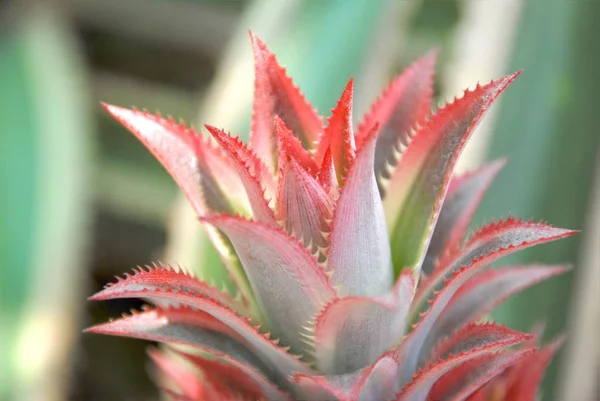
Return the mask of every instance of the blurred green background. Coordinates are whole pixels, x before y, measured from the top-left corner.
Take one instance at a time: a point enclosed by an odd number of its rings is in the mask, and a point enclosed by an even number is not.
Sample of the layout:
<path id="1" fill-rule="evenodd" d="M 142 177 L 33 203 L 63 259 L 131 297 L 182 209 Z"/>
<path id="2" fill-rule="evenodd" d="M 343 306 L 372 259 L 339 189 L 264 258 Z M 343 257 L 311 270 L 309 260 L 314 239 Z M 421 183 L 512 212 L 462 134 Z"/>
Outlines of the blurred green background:
<path id="1" fill-rule="evenodd" d="M 0 401 L 123 400 L 157 400 L 145 352 L 145 342 L 81 334 L 81 328 L 141 305 L 137 302 L 88 303 L 85 298 L 122 272 L 157 259 L 179 262 L 193 270 L 208 264 L 217 278 L 219 269 L 193 217 L 169 177 L 135 139 L 104 114 L 99 101 L 145 108 L 194 123 L 207 122 L 247 136 L 253 72 L 247 29 L 252 29 L 269 45 L 322 115 L 330 110 L 350 75 L 356 78 L 355 115 L 360 116 L 391 76 L 434 46 L 441 49 L 436 92 L 440 104 L 469 86 L 520 68 L 525 71 L 479 129 L 459 166 L 466 170 L 490 158 L 508 155 L 509 163 L 488 194 L 475 223 L 511 214 L 543 219 L 558 226 L 585 230 L 580 236 L 515 256 L 511 261 L 571 262 L 576 266 L 571 274 L 545 283 L 508 301 L 494 316 L 512 327 L 527 330 L 535 323 L 545 320 L 547 339 L 567 331 L 571 339 L 552 366 L 544 386 L 544 400 L 600 400 L 600 294 L 599 129 L 600 57 L 596 21 L 600 20 L 600 1 L 530 0 L 253 0 L 239 1 L 163 0 L 25 0 L 0 2 L 0 310 Z"/>

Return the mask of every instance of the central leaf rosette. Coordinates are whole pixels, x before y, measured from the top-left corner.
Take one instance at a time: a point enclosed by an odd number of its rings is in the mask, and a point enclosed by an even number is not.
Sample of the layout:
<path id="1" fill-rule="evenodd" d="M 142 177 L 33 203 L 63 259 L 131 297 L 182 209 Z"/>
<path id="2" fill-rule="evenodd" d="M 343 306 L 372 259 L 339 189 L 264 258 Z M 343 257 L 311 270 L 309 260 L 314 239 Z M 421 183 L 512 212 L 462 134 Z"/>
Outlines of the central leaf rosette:
<path id="1" fill-rule="evenodd" d="M 516 73 L 477 87 L 431 115 L 435 53 L 429 53 L 392 82 L 354 131 L 352 123 L 353 80 L 349 81 L 325 125 L 262 42 L 252 36 L 257 70 L 250 144 L 215 127 L 205 126 L 212 139 L 157 115 L 106 105 L 106 109 L 148 147 L 181 187 L 208 232 L 238 293 L 231 295 L 168 266 L 143 269 L 105 288 L 91 299 L 141 297 L 155 304 L 157 308 L 94 327 L 90 331 L 189 345 L 209 358 L 186 356 L 205 378 L 203 390 L 221 398 L 232 388 L 252 399 L 417 400 L 464 399 L 509 367 L 527 360 L 538 364 L 554 351 L 539 351 L 530 341 L 517 350 L 508 349 L 533 337 L 493 324 L 473 324 L 508 296 L 539 281 L 565 271 L 564 265 L 485 269 L 494 260 L 518 250 L 571 235 L 571 231 L 511 218 L 484 226 L 465 241 L 466 232 L 476 207 L 505 161 L 496 161 L 465 175 L 453 178 L 454 167 L 475 127 L 493 101 L 517 77 Z M 178 380 L 180 373 L 163 354 L 153 353 L 156 362 L 172 376 L 188 400 L 200 399 L 188 381 Z M 215 374 L 244 378 L 236 383 Z"/>

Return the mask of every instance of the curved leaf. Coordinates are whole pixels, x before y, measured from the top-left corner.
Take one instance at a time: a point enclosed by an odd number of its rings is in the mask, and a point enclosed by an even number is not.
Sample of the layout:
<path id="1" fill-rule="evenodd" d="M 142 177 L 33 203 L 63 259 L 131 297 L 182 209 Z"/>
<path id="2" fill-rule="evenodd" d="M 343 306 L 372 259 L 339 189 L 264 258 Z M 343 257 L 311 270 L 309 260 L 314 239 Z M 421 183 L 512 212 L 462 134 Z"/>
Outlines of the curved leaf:
<path id="1" fill-rule="evenodd" d="M 440 400 L 463 401 L 479 389 L 495 378 L 508 368 L 524 360 L 535 351 L 532 349 L 521 349 L 516 351 L 502 353 L 497 355 L 491 354 L 487 354 L 468 361 L 454 368 L 437 380 L 429 394 L 429 398 L 435 400 Z M 528 400 L 523 398 L 515 398 L 515 400 Z"/>
<path id="2" fill-rule="evenodd" d="M 471 134 L 486 110 L 501 92 L 520 74 L 515 73 L 483 86 L 478 86 L 472 91 L 466 91 L 463 97 L 448 104 L 434 115 L 428 123 L 415 134 L 402 156 L 396 169 L 392 175 L 386 202 L 386 211 L 390 224 L 394 266 L 398 269 L 407 266 L 413 266 L 418 275 L 445 197 L 454 167 Z"/>
<path id="3" fill-rule="evenodd" d="M 354 393 L 358 393 L 356 399 L 357 401 L 384 400 L 391 400 L 393 396 L 398 390 L 398 381 L 399 365 L 395 358 L 391 355 L 385 354 L 380 357 L 376 362 L 367 369 L 356 389 Z"/>
<path id="4" fill-rule="evenodd" d="M 301 240 L 304 246 L 314 253 L 328 246 L 324 234 L 329 231 L 329 226 L 333 210 L 333 202 L 321 185 L 308 171 L 304 169 L 294 157 L 282 149 L 279 156 L 280 175 L 277 202 L 277 219 L 283 223 L 288 233 Z M 277 121 L 276 126 L 278 131 L 284 129 L 284 127 L 277 128 Z"/>
<path id="5" fill-rule="evenodd" d="M 367 137 L 370 129 L 375 123 L 380 123 L 380 128 L 375 153 L 375 174 L 379 189 L 383 198 L 385 194 L 385 189 L 390 176 L 390 168 L 397 165 L 402 145 L 407 145 L 412 128 L 425 121 L 431 113 L 433 90 L 434 69 L 438 51 L 432 51 L 411 65 L 392 81 L 373 105 L 360 124 L 356 137 L 357 144 L 360 148 Z"/>
<path id="6" fill-rule="evenodd" d="M 212 143 L 208 139 L 182 124 L 175 123 L 172 119 L 165 119 L 158 115 L 154 115 L 144 111 L 132 110 L 106 104 L 102 104 L 108 113 L 134 134 L 159 161 L 170 174 L 187 197 L 197 215 L 202 215 L 209 212 L 233 214 L 234 212 L 249 215 L 251 211 L 248 198 L 238 172 L 226 154 L 218 147 Z M 209 237 L 232 279 L 247 299 L 252 300 L 252 295 L 248 290 L 248 285 L 230 245 L 224 240 L 223 236 L 212 227 L 205 225 Z"/>
<path id="7" fill-rule="evenodd" d="M 276 115 L 274 118 L 274 127 L 276 139 L 279 171 L 282 169 L 281 161 L 291 157 L 295 159 L 301 166 L 313 176 L 316 176 L 319 168 L 308 150 L 304 148 L 298 138 L 294 136 L 292 131 L 287 127 L 280 117 Z"/>
<path id="8" fill-rule="evenodd" d="M 322 185 L 326 192 L 330 194 L 333 199 L 337 199 L 339 195 L 339 190 L 337 184 L 337 180 L 335 168 L 333 159 L 331 149 L 327 149 L 324 156 L 323 162 L 317 174 L 318 181 Z"/>
<path id="9" fill-rule="evenodd" d="M 288 236 L 281 230 L 255 222 L 228 216 L 210 216 L 201 219 L 214 225 L 226 234 L 231 241 L 238 254 L 259 304 L 266 315 L 273 333 L 283 341 L 297 350 L 306 350 L 307 346 L 302 339 L 306 324 L 313 318 L 323 305 L 337 296 L 336 290 L 331 284 L 328 277 L 313 256 L 294 239 Z"/>
<path id="10" fill-rule="evenodd" d="M 240 341 L 253 340 L 263 336 L 257 333 L 246 334 L 254 330 L 247 324 L 244 333 L 236 333 L 236 327 L 230 327 L 207 312 L 197 311 L 187 307 L 171 307 L 166 308 L 148 309 L 142 312 L 135 312 L 131 315 L 86 329 L 87 332 L 110 335 L 128 337 L 189 346 L 197 350 L 217 355 L 228 355 L 257 367 L 267 374 L 275 374 L 269 364 L 265 363 L 245 345 Z M 271 344 L 271 349 L 276 347 Z M 264 338 L 264 342 L 270 342 Z"/>
<path id="11" fill-rule="evenodd" d="M 521 238 L 519 242 L 507 243 L 504 248 L 488 247 L 485 254 L 474 260 L 469 258 L 470 264 L 466 266 L 459 264 L 460 269 L 452 274 L 451 278 L 447 280 L 443 288 L 435 294 L 429 310 L 423 315 L 422 319 L 402 344 L 397 352 L 403 357 L 402 375 L 401 380 L 406 382 L 419 364 L 419 358 L 423 353 L 427 354 L 430 350 L 423 345 L 428 347 L 438 341 L 444 333 L 436 331 L 434 325 L 454 295 L 466 282 L 488 265 L 499 258 L 523 248 L 535 244 L 527 241 L 540 242 L 558 239 L 576 233 L 572 231 L 553 228 L 545 225 L 543 229 L 532 233 L 545 233 L 537 237 L 529 235 Z M 413 301 L 413 311 L 419 307 Z M 460 255 L 469 254 L 466 249 Z M 525 230 L 530 234 L 532 232 Z"/>
<path id="12" fill-rule="evenodd" d="M 163 375 L 170 381 L 171 380 L 181 395 L 191 400 L 211 399 L 215 396 L 211 392 L 210 385 L 201 379 L 196 372 L 170 356 L 163 351 L 152 349 L 148 351 L 150 357 L 158 367 Z"/>
<path id="13" fill-rule="evenodd" d="M 311 370 L 293 356 L 280 347 L 266 335 L 260 333 L 257 328 L 252 326 L 249 321 L 231 310 L 208 298 L 198 297 L 189 294 L 158 290 L 152 291 L 143 289 L 117 293 L 106 297 L 100 297 L 94 299 L 106 299 L 140 297 L 155 299 L 164 299 L 176 301 L 200 310 L 191 310 L 186 307 L 170 308 L 160 308 L 96 326 L 86 330 L 90 332 L 133 337 L 186 344 L 198 347 L 207 347 L 207 331 L 220 334 L 219 341 L 221 353 L 233 355 L 225 347 L 229 339 L 244 345 L 246 351 L 240 352 L 246 360 L 251 360 L 256 366 L 272 366 L 285 377 L 296 371 L 307 372 Z M 181 325 L 185 326 L 182 332 L 185 337 L 179 338 L 178 330 Z M 252 351 L 251 357 L 247 357 L 248 349 Z M 257 364 L 256 359 L 263 362 Z M 208 352 L 215 352 L 209 349 Z"/>
<path id="14" fill-rule="evenodd" d="M 219 144 L 232 161 L 246 191 L 253 214 L 256 219 L 271 224 L 275 224 L 275 218 L 273 212 L 265 198 L 265 190 L 273 194 L 275 186 L 271 175 L 266 167 L 256 155 L 238 138 L 233 137 L 221 130 L 205 124 L 206 128 Z"/>
<path id="15" fill-rule="evenodd" d="M 127 274 L 122 278 L 118 278 L 117 282 L 106 285 L 104 289 L 88 299 L 93 300 L 103 300 L 124 297 L 135 297 L 138 295 L 129 295 L 134 292 L 139 293 L 140 291 L 157 292 L 163 292 L 168 291 L 178 293 L 184 293 L 190 296 L 201 297 L 206 297 L 218 302 L 228 308 L 237 311 L 245 316 L 249 316 L 248 304 L 232 297 L 228 294 L 199 280 L 182 269 L 176 269 L 169 266 L 148 266 L 145 268 L 140 268 L 131 275 Z"/>
<path id="16" fill-rule="evenodd" d="M 191 362 L 195 367 L 201 371 L 206 381 L 212 384 L 218 383 L 222 387 L 228 389 L 233 392 L 241 394 L 246 399 L 250 399 L 254 400 L 265 399 L 271 401 L 290 400 L 290 396 L 284 393 L 265 377 L 250 366 L 231 358 L 222 357 L 218 358 L 205 358 L 199 355 L 183 354 L 184 358 Z"/>
<path id="17" fill-rule="evenodd" d="M 342 384 L 341 386 L 330 382 L 327 377 L 300 373 L 294 374 L 293 379 L 294 383 L 300 387 L 307 395 L 311 400 L 334 401 L 339 401 L 344 400 L 347 396 L 347 392 Z"/>
<path id="18" fill-rule="evenodd" d="M 326 306 L 319 314 L 316 319 L 314 334 L 315 354 L 318 368 L 326 374 L 344 374 L 360 369 L 376 361 L 384 352 L 400 342 L 403 336 L 415 286 L 412 277 L 409 273 L 400 276 L 392 294 L 386 297 L 372 298 L 364 298 L 351 296 L 336 299 Z"/>
<path id="19" fill-rule="evenodd" d="M 300 373 L 294 375 L 293 381 L 309 395 L 311 400 L 356 401 L 390 400 L 398 390 L 397 382 L 398 364 L 393 355 L 385 354 L 365 368 L 347 374 L 322 376 Z"/>
<path id="20" fill-rule="evenodd" d="M 327 241 L 324 234 L 328 232 L 333 209 L 333 202 L 316 180 L 312 177 L 294 160 L 289 158 L 282 167 L 282 174 L 277 202 L 278 219 L 284 222 L 288 234 L 300 239 L 305 247 L 311 250 L 313 254 L 327 247 Z"/>
<path id="21" fill-rule="evenodd" d="M 497 254 L 498 258 L 508 253 L 567 237 L 577 233 L 577 231 L 558 228 L 542 223 L 535 223 L 510 217 L 503 221 L 493 222 L 477 231 L 468 241 L 464 248 L 455 251 L 443 256 L 439 263 L 439 267 L 434 270 L 434 274 L 420 284 L 414 305 L 415 308 L 424 302 L 425 298 L 431 294 L 433 290 L 438 288 L 449 275 L 458 267 L 468 265 L 474 260 L 493 253 L 498 250 L 503 251 Z"/>
<path id="22" fill-rule="evenodd" d="M 452 298 L 436 322 L 431 331 L 441 336 L 454 331 L 467 323 L 478 319 L 512 295 L 548 278 L 567 272 L 569 266 L 554 266 L 532 265 L 489 270 L 481 273 L 472 278 L 463 285 Z M 431 341 L 437 341 L 432 335 Z"/>
<path id="23" fill-rule="evenodd" d="M 341 187 L 344 179 L 355 158 L 356 148 L 352 124 L 352 110 L 353 80 L 350 79 L 330 117 L 327 125 L 319 141 L 315 156 L 316 163 L 320 166 L 323 164 L 326 152 L 330 150 L 336 174 L 338 187 Z"/>
<path id="24" fill-rule="evenodd" d="M 185 194 L 198 215 L 204 214 L 209 210 L 221 213 L 232 213 L 231 202 L 237 202 L 237 206 L 242 207 L 247 201 L 241 182 L 233 166 L 221 150 L 215 147 L 201 135 L 181 123 L 179 124 L 170 119 L 165 119 L 158 115 L 154 115 L 144 111 L 131 110 L 108 104 L 102 104 L 109 114 L 135 135 L 166 169 Z"/>
<path id="25" fill-rule="evenodd" d="M 170 401 L 197 401 L 197 400 L 189 398 L 168 388 L 161 388 L 161 392 L 162 390 L 168 397 L 167 399 Z M 226 400 L 229 401 L 231 400 Z"/>
<path id="26" fill-rule="evenodd" d="M 518 400 L 535 400 L 538 395 L 539 387 L 545 372 L 553 357 L 563 344 L 565 339 L 564 337 L 560 337 L 549 344 L 531 354 L 509 370 L 505 375 L 503 384 L 506 389 L 503 401 Z"/>
<path id="27" fill-rule="evenodd" d="M 471 323 L 452 333 L 440 343 L 427 358 L 434 361 L 447 358 L 452 355 L 456 355 L 470 349 L 480 348 L 493 343 L 499 344 L 504 341 L 507 345 L 524 342 L 533 338 L 534 336 L 529 334 L 520 332 L 492 323 L 485 323 L 481 324 Z"/>
<path id="28" fill-rule="evenodd" d="M 328 268 L 332 273 L 332 283 L 342 286 L 341 293 L 361 296 L 375 296 L 387 293 L 391 287 L 393 276 L 390 248 L 383 209 L 373 170 L 377 128 L 375 127 L 359 151 L 347 177 L 335 209 L 329 241 L 328 260 Z"/>
<path id="29" fill-rule="evenodd" d="M 396 401 L 425 401 L 434 384 L 444 375 L 464 363 L 475 360 L 479 360 L 487 355 L 496 353 L 507 347 L 507 341 L 489 344 L 483 347 L 470 350 L 431 365 L 424 370 L 419 372 L 407 386 L 403 388 L 402 392 L 396 397 Z M 495 355 L 495 360 L 501 361 L 510 354 L 504 354 L 502 355 Z M 514 344 L 519 343 L 516 340 Z"/>
<path id="30" fill-rule="evenodd" d="M 441 210 L 423 263 L 422 272 L 428 275 L 432 273 L 435 263 L 442 254 L 457 249 L 461 246 L 472 218 L 485 193 L 498 173 L 505 164 L 505 160 L 501 159 L 483 166 L 477 170 L 452 179 L 450 183 L 447 195 Z"/>
<path id="31" fill-rule="evenodd" d="M 523 400 L 536 400 L 539 396 L 538 390 L 545 372 L 552 358 L 564 342 L 565 338 L 561 337 L 541 349 L 537 349 L 509 369 L 496 379 L 484 387 L 480 389 L 469 398 L 469 401 L 488 401 L 492 395 L 500 401 Z"/>
<path id="32" fill-rule="evenodd" d="M 323 129 L 322 119 L 305 99 L 300 91 L 286 74 L 285 70 L 279 65 L 274 55 L 269 51 L 264 43 L 250 32 L 254 52 L 255 66 L 255 86 L 250 141 L 252 147 L 272 171 L 277 171 L 276 146 L 273 119 L 275 115 L 279 116 L 298 138 L 305 149 L 312 149 Z"/>

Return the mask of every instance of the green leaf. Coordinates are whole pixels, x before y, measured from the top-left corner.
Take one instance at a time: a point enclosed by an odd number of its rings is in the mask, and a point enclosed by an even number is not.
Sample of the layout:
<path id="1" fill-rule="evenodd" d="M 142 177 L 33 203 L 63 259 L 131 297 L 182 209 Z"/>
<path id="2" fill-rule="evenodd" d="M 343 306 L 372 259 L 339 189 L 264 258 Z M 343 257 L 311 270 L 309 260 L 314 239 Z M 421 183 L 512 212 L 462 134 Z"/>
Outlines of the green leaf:
<path id="1" fill-rule="evenodd" d="M 0 399 L 9 399 L 18 393 L 23 399 L 34 399 L 59 390 L 63 382 L 47 376 L 50 364 L 58 376 L 64 374 L 68 348 L 78 309 L 72 296 L 82 288 L 79 281 L 86 224 L 85 216 L 89 216 L 86 184 L 91 182 L 88 175 L 91 156 L 87 131 L 89 124 L 79 60 L 71 37 L 64 27 L 64 23 L 47 10 L 35 10 L 14 21 L 0 43 L 0 130 L 3 140 L 0 152 L 0 313 Z M 32 342 L 38 352 L 31 354 Z"/>

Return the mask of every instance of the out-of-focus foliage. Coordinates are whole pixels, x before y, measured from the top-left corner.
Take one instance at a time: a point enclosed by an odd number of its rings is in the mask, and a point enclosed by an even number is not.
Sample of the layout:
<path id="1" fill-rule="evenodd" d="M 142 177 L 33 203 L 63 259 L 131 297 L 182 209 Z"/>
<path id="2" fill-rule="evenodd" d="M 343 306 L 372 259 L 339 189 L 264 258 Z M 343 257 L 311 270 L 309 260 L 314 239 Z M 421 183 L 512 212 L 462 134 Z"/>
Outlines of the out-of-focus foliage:
<path id="1" fill-rule="evenodd" d="M 515 49 L 510 68 L 524 69 L 521 80 L 504 99 L 491 143 L 490 158 L 507 155 L 509 163 L 492 188 L 480 211 L 480 216 L 500 215 L 507 210 L 518 215 L 541 217 L 555 225 L 578 229 L 584 228 L 586 220 L 596 157 L 600 144 L 600 130 L 598 126 L 597 98 L 600 91 L 600 54 L 598 50 L 596 21 L 600 18 L 600 3 L 592 1 L 533 0 L 525 2 Z M 567 330 L 566 321 L 573 281 L 573 273 L 544 283 L 517 296 L 496 310 L 492 316 L 516 329 L 529 329 L 534 322 L 543 321 L 547 323 L 546 335 L 552 337 Z M 552 263 L 569 261 L 577 266 L 579 246 L 582 236 L 577 236 L 551 248 L 531 251 L 514 257 L 510 262 L 521 263 L 534 261 Z M 546 377 L 545 399 L 552 399 L 556 377 L 556 361 Z"/>
<path id="2" fill-rule="evenodd" d="M 80 286 L 80 278 L 84 272 L 81 267 L 85 222 L 89 215 L 86 190 L 92 162 L 87 132 L 91 129 L 81 77 L 81 65 L 70 35 L 62 27 L 63 22 L 50 13 L 36 11 L 10 22 L 10 33 L 0 38 L 0 134 L 3 138 L 0 150 L 0 294 L 0 399 L 36 399 L 43 394 L 49 400 L 66 383 L 57 375 L 64 374 L 75 335 L 74 318 L 80 307 L 73 295 Z M 47 373 L 56 368 L 57 376 Z"/>

